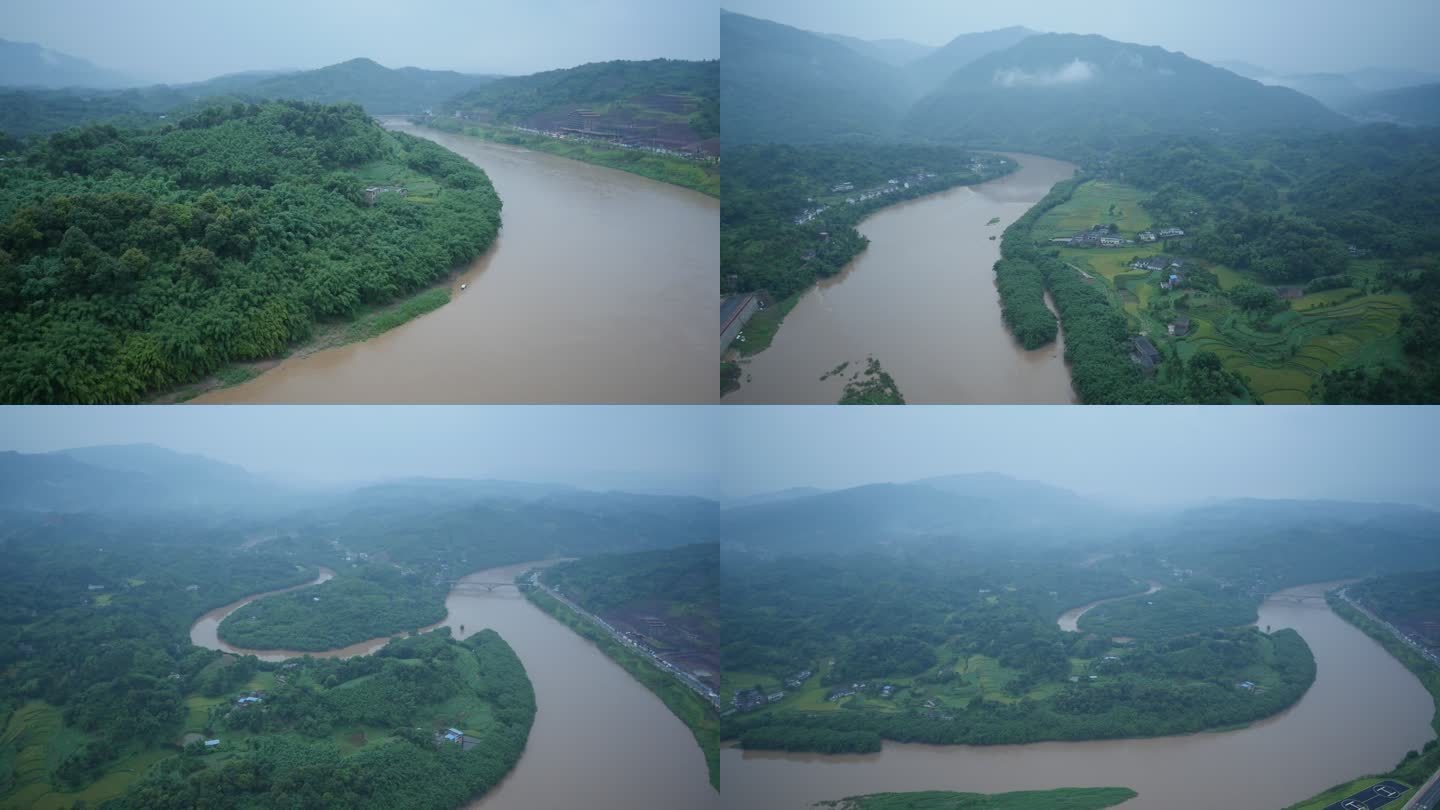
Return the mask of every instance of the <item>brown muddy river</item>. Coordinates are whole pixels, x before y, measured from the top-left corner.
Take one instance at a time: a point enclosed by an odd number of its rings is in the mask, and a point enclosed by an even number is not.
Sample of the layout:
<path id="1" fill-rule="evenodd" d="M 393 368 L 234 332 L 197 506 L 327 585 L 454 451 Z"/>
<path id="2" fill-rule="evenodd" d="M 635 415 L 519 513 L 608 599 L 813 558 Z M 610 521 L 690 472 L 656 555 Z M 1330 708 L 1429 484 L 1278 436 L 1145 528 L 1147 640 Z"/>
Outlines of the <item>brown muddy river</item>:
<path id="1" fill-rule="evenodd" d="M 838 376 L 822 382 L 819 377 L 848 360 L 847 374 L 873 355 L 894 378 L 908 403 L 1070 403 L 1076 401 L 1063 357 L 1063 340 L 1030 352 L 1020 347 L 1002 322 L 993 271 L 1002 232 L 1046 194 L 1055 183 L 1073 176 L 1074 164 L 1028 155 L 1006 154 L 1022 166 L 1011 175 L 976 186 L 957 188 L 883 209 L 861 222 L 857 229 L 871 240 L 867 249 L 838 274 L 808 291 L 786 318 L 769 348 L 743 363 L 742 388 L 724 397 L 726 403 L 832 404 L 840 400 L 845 380 Z"/>
<path id="2" fill-rule="evenodd" d="M 692 191 L 607 168 L 388 120 L 386 126 L 436 141 L 486 170 L 503 201 L 503 226 L 494 246 L 453 282 L 451 304 L 368 341 L 290 359 L 247 383 L 198 397 L 195 402 L 232 403 L 248 402 L 677 403 L 715 402 L 714 323 L 698 316 L 713 310 L 718 272 L 719 209 L 717 200 Z"/>
<path id="3" fill-rule="evenodd" d="M 1315 684 L 1293 708 L 1241 730 L 1152 739 L 978 747 L 886 743 L 879 754 L 826 756 L 722 750 L 722 770 L 726 806 L 751 810 L 801 810 L 817 801 L 873 792 L 932 790 L 995 792 L 1065 787 L 1128 786 L 1140 795 L 1122 806 L 1127 810 L 1209 810 L 1216 808 L 1275 810 L 1361 775 L 1389 770 L 1411 749 L 1418 749 L 1433 736 L 1429 724 L 1435 706 L 1419 681 L 1377 643 L 1335 615 L 1321 599 L 1289 600 L 1324 593 L 1325 584 L 1284 590 L 1261 606 L 1258 625 L 1298 630 L 1313 650 L 1318 670 Z"/>
<path id="4" fill-rule="evenodd" d="M 704 757 L 689 730 L 656 697 L 591 644 L 528 602 L 514 587 L 499 587 L 490 592 L 464 587 L 467 582 L 510 582 L 526 569 L 551 564 L 551 560 L 484 570 L 465 577 L 447 599 L 447 624 L 458 639 L 488 627 L 498 632 L 518 654 L 534 687 L 538 710 L 525 751 L 515 769 L 489 795 L 466 806 L 478 810 L 526 810 L 573 807 L 594 810 L 666 810 L 673 808 L 719 809 L 720 796 L 709 784 Z M 224 615 L 257 596 L 206 614 L 191 629 L 191 638 L 198 646 L 235 651 L 215 638 L 214 629 Z M 367 654 L 384 645 L 386 638 L 318 655 L 329 657 Z M 280 658 L 291 657 L 282 651 L 269 651 Z M 319 582 L 334 574 L 323 569 Z"/>

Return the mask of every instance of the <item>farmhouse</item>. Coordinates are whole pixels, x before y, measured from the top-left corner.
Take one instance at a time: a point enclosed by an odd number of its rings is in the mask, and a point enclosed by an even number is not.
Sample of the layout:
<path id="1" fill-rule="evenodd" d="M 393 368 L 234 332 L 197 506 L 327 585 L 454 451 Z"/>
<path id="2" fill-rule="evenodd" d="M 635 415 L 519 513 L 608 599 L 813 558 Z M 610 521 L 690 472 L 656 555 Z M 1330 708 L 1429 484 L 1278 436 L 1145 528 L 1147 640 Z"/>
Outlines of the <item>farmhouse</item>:
<path id="1" fill-rule="evenodd" d="M 1099 240 L 1100 245 L 1103 247 L 1119 247 L 1124 245 L 1126 240 L 1120 237 L 1114 236 L 1102 236 Z"/>
<path id="2" fill-rule="evenodd" d="M 1131 339 L 1132 347 L 1131 359 L 1148 373 L 1153 371 L 1160 361 L 1161 357 L 1158 351 L 1148 338 L 1144 336 L 1136 336 Z"/>
<path id="3" fill-rule="evenodd" d="M 366 200 L 367 204 L 373 206 L 378 196 L 384 193 L 396 193 L 402 196 L 407 196 L 408 192 L 405 187 L 379 186 L 373 186 L 365 188 Z"/>
<path id="4" fill-rule="evenodd" d="M 1144 231 L 1139 233 L 1137 237 L 1140 242 L 1145 243 L 1152 243 L 1158 240 L 1155 233 L 1150 231 Z"/>
<path id="5" fill-rule="evenodd" d="M 1180 317 L 1168 325 L 1169 335 L 1177 337 L 1182 337 L 1188 334 L 1190 330 L 1190 319 L 1187 317 Z"/>
<path id="6" fill-rule="evenodd" d="M 1159 255 L 1150 257 L 1138 259 L 1131 263 L 1132 268 L 1150 271 L 1164 271 L 1170 264 L 1171 260 L 1167 257 L 1163 255 Z"/>
<path id="7" fill-rule="evenodd" d="M 1183 229 L 1176 227 L 1167 227 L 1159 230 L 1157 235 L 1161 238 L 1175 238 L 1182 237 L 1186 234 Z"/>

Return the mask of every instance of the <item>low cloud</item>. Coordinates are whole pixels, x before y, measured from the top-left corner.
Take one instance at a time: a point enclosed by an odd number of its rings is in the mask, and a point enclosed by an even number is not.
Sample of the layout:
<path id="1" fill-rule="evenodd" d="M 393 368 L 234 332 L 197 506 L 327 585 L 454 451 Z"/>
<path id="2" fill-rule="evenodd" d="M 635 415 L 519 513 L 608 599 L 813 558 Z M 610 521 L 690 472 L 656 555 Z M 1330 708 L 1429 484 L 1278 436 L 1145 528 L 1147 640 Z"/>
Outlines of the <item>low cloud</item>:
<path id="1" fill-rule="evenodd" d="M 996 70 L 993 82 L 1000 87 L 1049 86 L 1075 84 L 1091 81 L 1098 76 L 1098 68 L 1092 63 L 1077 58 L 1053 71 L 1030 71 L 1016 68 Z"/>

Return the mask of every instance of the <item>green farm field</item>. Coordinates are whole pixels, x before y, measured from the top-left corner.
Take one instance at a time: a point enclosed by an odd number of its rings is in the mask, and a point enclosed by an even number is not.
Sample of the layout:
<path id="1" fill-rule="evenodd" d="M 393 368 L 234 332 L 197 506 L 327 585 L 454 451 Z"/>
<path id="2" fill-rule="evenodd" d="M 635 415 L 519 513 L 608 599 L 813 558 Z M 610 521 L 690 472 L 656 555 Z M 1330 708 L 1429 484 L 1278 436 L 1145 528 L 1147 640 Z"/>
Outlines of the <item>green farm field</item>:
<path id="1" fill-rule="evenodd" d="M 1161 254 L 1161 245 L 1134 245 L 1116 249 L 1060 248 L 1060 259 L 1105 286 L 1110 300 L 1127 314 L 1132 331 L 1149 335 L 1159 344 L 1169 342 L 1183 360 L 1202 350 L 1215 353 L 1226 369 L 1244 376 L 1252 393 L 1267 404 L 1306 404 L 1312 402 L 1312 388 L 1326 370 L 1352 366 L 1404 365 L 1398 333 L 1401 318 L 1412 307 L 1409 295 L 1399 292 L 1370 292 L 1354 287 L 1318 291 L 1290 300 L 1290 309 L 1257 324 L 1239 311 L 1225 296 L 1197 291 L 1186 292 L 1184 308 L 1175 307 L 1180 298 L 1160 289 L 1160 274 L 1129 268 L 1132 258 Z M 1042 215 L 1033 232 L 1037 241 L 1071 234 L 1099 223 L 1116 222 L 1127 239 L 1154 224 L 1139 203 L 1148 195 L 1138 188 L 1094 180 L 1082 185 L 1071 200 Z M 1244 283 L 1268 286 L 1254 274 L 1203 261 L 1197 263 L 1215 276 L 1222 292 Z M 1374 260 L 1351 261 L 1350 275 L 1362 286 L 1377 272 Z M 1166 337 L 1168 323 L 1177 315 L 1188 315 L 1192 323 L 1190 335 L 1179 338 Z"/>

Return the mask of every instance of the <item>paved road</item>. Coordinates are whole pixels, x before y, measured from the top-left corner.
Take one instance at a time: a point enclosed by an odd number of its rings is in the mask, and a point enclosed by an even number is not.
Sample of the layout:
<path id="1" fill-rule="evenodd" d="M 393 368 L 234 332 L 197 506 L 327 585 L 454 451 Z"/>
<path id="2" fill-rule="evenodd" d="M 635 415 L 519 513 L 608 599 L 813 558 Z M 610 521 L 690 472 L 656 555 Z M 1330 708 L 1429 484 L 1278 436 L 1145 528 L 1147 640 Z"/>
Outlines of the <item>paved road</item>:
<path id="1" fill-rule="evenodd" d="M 1436 772 L 1426 784 L 1422 786 L 1416 797 L 1412 798 L 1410 802 L 1405 806 L 1404 810 L 1435 810 L 1440 809 L 1440 771 Z"/>
<path id="2" fill-rule="evenodd" d="M 540 571 L 535 571 L 530 578 L 530 583 L 540 588 L 546 593 L 578 614 L 603 629 L 617 641 L 644 656 L 659 669 L 672 675 L 711 704 L 718 710 L 721 706 L 718 693 L 686 671 L 677 667 L 657 654 L 641 647 L 623 633 L 601 618 L 587 611 L 540 581 L 539 577 Z"/>

